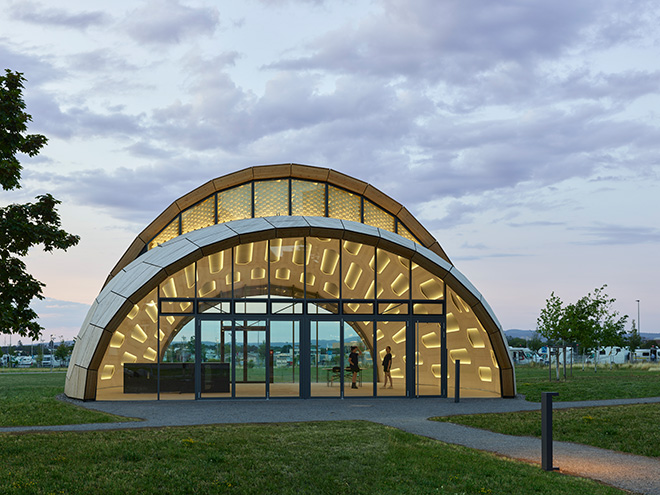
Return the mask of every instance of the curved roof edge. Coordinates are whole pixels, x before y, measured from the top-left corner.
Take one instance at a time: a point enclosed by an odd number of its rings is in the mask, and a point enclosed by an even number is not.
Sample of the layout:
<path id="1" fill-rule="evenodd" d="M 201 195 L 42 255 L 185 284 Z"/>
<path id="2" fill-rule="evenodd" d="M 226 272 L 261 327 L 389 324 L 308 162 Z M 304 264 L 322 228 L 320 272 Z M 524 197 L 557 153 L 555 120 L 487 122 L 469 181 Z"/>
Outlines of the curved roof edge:
<path id="1" fill-rule="evenodd" d="M 95 398 L 95 383 L 97 371 L 112 335 L 130 309 L 166 278 L 206 255 L 244 243 L 281 237 L 332 237 L 366 243 L 406 257 L 442 279 L 470 306 L 488 334 L 500 369 L 502 397 L 512 397 L 516 395 L 514 370 L 507 342 L 500 324 L 484 298 L 461 272 L 435 252 L 397 234 L 361 223 L 324 217 L 290 217 L 280 216 L 239 220 L 211 226 L 179 236 L 148 251 L 126 266 L 107 283 L 93 303 L 82 326 L 72 355 L 65 388 L 66 396 L 86 400 Z"/>
<path id="2" fill-rule="evenodd" d="M 105 282 L 104 286 L 122 269 L 139 256 L 150 241 L 179 213 L 214 193 L 256 180 L 262 180 L 286 178 L 302 179 L 323 182 L 342 188 L 365 197 L 386 211 L 400 219 L 422 244 L 450 263 L 451 261 L 438 242 L 405 207 L 376 188 L 369 184 L 332 169 L 300 164 L 288 163 L 290 164 L 264 165 L 255 166 L 212 179 L 176 200 L 168 207 L 137 236 L 111 271 Z"/>

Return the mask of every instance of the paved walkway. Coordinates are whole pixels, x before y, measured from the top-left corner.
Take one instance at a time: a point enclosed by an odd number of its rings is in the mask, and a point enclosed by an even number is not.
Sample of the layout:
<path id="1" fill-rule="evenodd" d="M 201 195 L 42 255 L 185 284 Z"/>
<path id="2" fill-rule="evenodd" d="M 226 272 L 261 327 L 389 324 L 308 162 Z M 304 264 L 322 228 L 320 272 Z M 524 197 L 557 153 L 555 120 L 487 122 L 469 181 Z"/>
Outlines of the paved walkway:
<path id="1" fill-rule="evenodd" d="M 392 426 L 412 433 L 509 457 L 541 464 L 541 439 L 510 436 L 448 423 L 428 421 L 428 417 L 449 415 L 540 410 L 540 404 L 527 402 L 522 399 L 462 399 L 458 404 L 451 399 L 423 398 L 418 399 L 329 399 L 309 400 L 293 399 L 271 400 L 195 401 L 161 401 L 73 402 L 88 408 L 128 417 L 143 418 L 140 422 L 33 427 L 0 428 L 0 432 L 53 431 L 82 431 L 231 423 L 256 423 L 349 420 L 366 420 Z M 566 442 L 554 442 L 554 464 L 561 472 L 590 478 L 637 493 L 660 494 L 660 460 L 627 454 Z M 555 409 L 563 408 L 660 402 L 660 398 L 615 400 L 566 403 L 554 402 Z"/>

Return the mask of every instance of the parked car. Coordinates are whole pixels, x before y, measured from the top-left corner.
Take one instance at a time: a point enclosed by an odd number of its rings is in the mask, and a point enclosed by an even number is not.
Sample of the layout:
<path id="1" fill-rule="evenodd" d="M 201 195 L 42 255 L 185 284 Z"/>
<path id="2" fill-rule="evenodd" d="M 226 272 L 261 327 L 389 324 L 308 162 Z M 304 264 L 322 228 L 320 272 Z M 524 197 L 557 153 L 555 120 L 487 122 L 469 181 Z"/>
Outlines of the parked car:
<path id="1" fill-rule="evenodd" d="M 54 356 L 50 355 L 44 355 L 42 361 L 42 367 L 49 368 L 54 367 L 58 367 L 62 366 L 61 362 Z"/>
<path id="2" fill-rule="evenodd" d="M 34 363 L 35 362 L 33 357 L 31 356 L 18 356 L 16 359 L 16 366 L 19 367 L 31 367 Z"/>

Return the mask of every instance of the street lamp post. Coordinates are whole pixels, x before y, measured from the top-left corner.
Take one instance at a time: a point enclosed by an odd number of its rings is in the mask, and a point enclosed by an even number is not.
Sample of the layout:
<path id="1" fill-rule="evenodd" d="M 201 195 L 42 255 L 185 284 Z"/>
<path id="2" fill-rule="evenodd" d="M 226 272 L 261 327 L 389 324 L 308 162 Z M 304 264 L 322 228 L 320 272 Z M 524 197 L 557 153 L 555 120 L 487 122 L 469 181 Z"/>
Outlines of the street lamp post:
<path id="1" fill-rule="evenodd" d="M 638 333 L 641 335 L 640 313 L 640 300 L 638 299 L 635 301 L 637 302 L 638 312 L 637 327 Z"/>

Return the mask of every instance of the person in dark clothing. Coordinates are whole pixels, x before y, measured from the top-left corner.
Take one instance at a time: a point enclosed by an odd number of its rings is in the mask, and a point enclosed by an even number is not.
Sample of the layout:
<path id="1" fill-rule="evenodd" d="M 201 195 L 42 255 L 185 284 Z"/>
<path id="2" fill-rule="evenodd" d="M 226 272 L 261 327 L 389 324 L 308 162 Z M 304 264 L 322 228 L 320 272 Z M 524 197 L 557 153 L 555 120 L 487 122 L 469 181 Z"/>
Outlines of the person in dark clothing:
<path id="1" fill-rule="evenodd" d="M 349 355 L 349 368 L 352 373 L 352 384 L 351 388 L 356 389 L 358 388 L 356 382 L 357 374 L 360 370 L 358 363 L 359 356 L 360 352 L 357 346 L 351 346 L 351 352 Z"/>
<path id="2" fill-rule="evenodd" d="M 391 375 L 390 370 L 391 370 L 392 360 L 391 347 L 387 345 L 386 349 L 386 353 L 382 362 L 384 379 L 384 384 L 382 388 L 386 388 L 388 380 L 389 378 L 390 387 L 388 388 L 393 388 L 393 384 Z"/>

